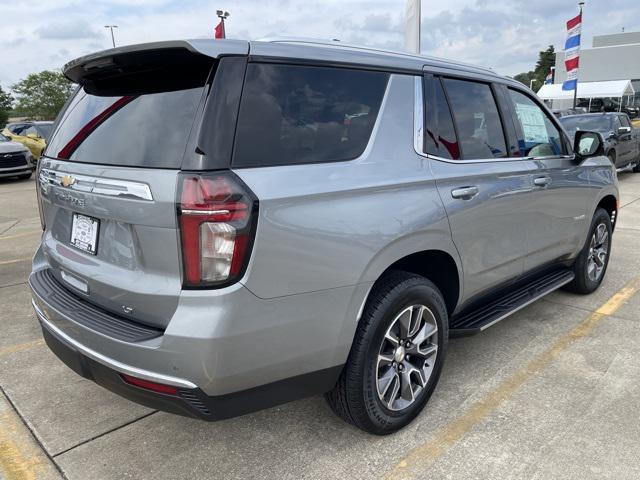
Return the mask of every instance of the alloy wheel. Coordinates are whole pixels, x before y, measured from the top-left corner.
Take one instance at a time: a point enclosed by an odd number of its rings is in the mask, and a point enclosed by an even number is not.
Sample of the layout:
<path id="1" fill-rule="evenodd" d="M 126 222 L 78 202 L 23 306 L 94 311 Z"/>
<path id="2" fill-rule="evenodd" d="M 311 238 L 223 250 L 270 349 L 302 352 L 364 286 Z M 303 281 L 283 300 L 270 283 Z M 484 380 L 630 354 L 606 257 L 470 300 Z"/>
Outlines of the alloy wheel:
<path id="1" fill-rule="evenodd" d="M 604 223 L 600 223 L 596 228 L 591 238 L 589 249 L 589 254 L 587 258 L 587 274 L 590 280 L 596 282 L 602 277 L 606 264 L 608 253 L 609 255 L 609 235 L 607 227 Z"/>
<path id="2" fill-rule="evenodd" d="M 423 305 L 413 305 L 400 312 L 391 323 L 384 336 L 377 358 L 376 377 L 378 397 L 388 410 L 399 411 L 412 405 L 426 386 L 432 374 L 438 351 L 438 329 L 435 317 L 430 309 Z"/>

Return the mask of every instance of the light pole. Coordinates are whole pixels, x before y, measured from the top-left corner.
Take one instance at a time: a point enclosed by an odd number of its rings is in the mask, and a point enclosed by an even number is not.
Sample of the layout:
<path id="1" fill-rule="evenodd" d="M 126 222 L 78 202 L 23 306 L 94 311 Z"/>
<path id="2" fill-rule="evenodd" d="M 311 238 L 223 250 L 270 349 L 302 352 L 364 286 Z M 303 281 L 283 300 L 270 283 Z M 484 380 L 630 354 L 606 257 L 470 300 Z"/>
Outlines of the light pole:
<path id="1" fill-rule="evenodd" d="M 530 84 L 529 86 L 530 90 L 533 90 L 533 83 L 539 81 L 536 79 L 532 79 L 530 80 Z"/>
<path id="2" fill-rule="evenodd" d="M 216 12 L 217 16 L 221 19 L 222 27 L 222 38 L 226 40 L 226 36 L 225 19 L 230 15 L 229 12 L 221 10 L 217 10 Z"/>
<path id="3" fill-rule="evenodd" d="M 576 74 L 576 81 L 573 100 L 573 107 L 575 110 L 577 103 L 577 93 L 578 85 L 579 79 L 578 81 L 578 77 Z M 580 2 L 579 3 L 580 13 L 580 17 L 581 31 L 582 29 L 582 20 L 583 6 L 586 2 L 582 1 Z"/>
<path id="4" fill-rule="evenodd" d="M 112 40 L 112 44 L 115 49 L 115 45 L 116 47 L 115 41 L 113 29 L 116 28 L 118 28 L 118 25 L 105 25 L 104 28 L 106 28 L 110 29 L 111 36 Z"/>

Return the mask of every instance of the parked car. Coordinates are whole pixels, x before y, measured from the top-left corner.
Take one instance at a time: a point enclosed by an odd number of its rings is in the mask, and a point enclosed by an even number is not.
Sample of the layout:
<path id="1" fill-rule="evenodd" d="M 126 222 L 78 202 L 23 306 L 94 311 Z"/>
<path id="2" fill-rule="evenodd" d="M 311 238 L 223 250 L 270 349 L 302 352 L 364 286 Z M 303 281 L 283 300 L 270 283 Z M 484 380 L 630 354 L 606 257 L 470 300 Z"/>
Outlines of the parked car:
<path id="1" fill-rule="evenodd" d="M 599 113 L 561 117 L 560 122 L 572 138 L 577 131 L 585 130 L 601 132 L 605 140 L 604 149 L 607 156 L 617 169 L 631 169 L 635 172 L 640 172 L 640 131 L 632 126 L 631 121 L 625 113 Z"/>
<path id="2" fill-rule="evenodd" d="M 17 177 L 21 179 L 27 179 L 31 177 L 32 173 L 35 169 L 35 162 L 32 155 L 28 149 L 20 143 L 11 141 L 0 133 L 0 178 L 11 177 Z"/>
<path id="3" fill-rule="evenodd" d="M 36 159 L 39 159 L 46 145 L 46 141 L 51 133 L 53 122 L 47 121 L 28 121 L 24 122 L 14 123 L 7 124 L 2 134 L 14 141 L 24 144 L 31 152 Z"/>
<path id="4" fill-rule="evenodd" d="M 585 113 L 610 112 L 617 112 L 626 113 L 631 118 L 637 118 L 640 112 L 639 107 L 627 105 L 620 105 L 620 103 L 612 99 L 604 98 L 592 98 L 591 102 L 587 99 L 580 100 L 577 104 L 578 107 L 586 108 L 587 112 Z"/>
<path id="5" fill-rule="evenodd" d="M 489 70 L 431 58 L 304 41 L 257 42 L 203 40 L 166 42 L 122 47 L 76 59 L 65 66 L 64 75 L 81 86 L 66 108 L 38 167 L 40 212 L 44 231 L 29 280 L 36 312 L 49 348 L 74 371 L 121 395 L 154 408 L 210 420 L 226 418 L 323 392 L 334 412 L 347 421 L 373 434 L 388 434 L 406 425 L 422 410 L 439 380 L 450 335 L 476 334 L 561 286 L 586 295 L 599 287 L 607 269 L 618 204 L 617 174 L 604 153 L 601 133 L 578 131 L 573 146 L 553 115 L 527 87 Z"/>

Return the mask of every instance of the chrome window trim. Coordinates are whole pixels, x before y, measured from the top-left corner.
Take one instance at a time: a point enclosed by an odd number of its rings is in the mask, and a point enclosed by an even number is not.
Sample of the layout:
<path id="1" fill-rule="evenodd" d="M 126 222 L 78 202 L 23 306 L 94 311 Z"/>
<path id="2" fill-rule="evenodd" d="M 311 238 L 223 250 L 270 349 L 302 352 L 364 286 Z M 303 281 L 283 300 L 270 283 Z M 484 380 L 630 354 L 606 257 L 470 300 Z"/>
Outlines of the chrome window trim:
<path id="1" fill-rule="evenodd" d="M 107 179 L 103 178 L 77 174 L 70 174 L 63 172 L 58 172 L 50 169 L 42 168 L 39 175 L 40 187 L 43 189 L 50 185 L 58 186 L 63 188 L 80 192 L 91 193 L 109 196 L 133 198 L 138 200 L 153 201 L 153 197 L 149 185 L 145 183 L 126 180 Z M 74 182 L 66 186 L 62 183 L 64 177 L 71 177 Z"/>
<path id="2" fill-rule="evenodd" d="M 528 160 L 568 159 L 574 159 L 576 155 L 559 155 L 536 157 L 511 157 L 484 159 L 466 159 L 454 160 L 441 157 L 424 152 L 424 143 L 423 128 L 424 130 L 423 94 L 422 77 L 414 76 L 414 149 L 417 154 L 423 157 L 448 163 L 457 164 L 487 163 L 502 162 L 508 162 Z"/>

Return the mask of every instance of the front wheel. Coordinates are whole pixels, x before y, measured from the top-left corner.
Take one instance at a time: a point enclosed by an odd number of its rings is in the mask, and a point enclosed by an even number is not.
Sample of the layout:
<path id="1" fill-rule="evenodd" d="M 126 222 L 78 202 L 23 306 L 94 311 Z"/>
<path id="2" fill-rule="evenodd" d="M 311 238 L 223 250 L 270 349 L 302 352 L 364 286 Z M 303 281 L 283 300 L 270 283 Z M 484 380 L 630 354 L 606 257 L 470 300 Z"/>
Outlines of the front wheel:
<path id="1" fill-rule="evenodd" d="M 404 272 L 393 272 L 378 282 L 372 291 L 357 329 L 346 365 L 334 389 L 325 395 L 333 411 L 346 421 L 367 432 L 379 435 L 389 434 L 403 427 L 413 420 L 425 406 L 437 383 L 443 365 L 448 337 L 448 315 L 442 295 L 436 286 L 424 277 Z"/>
<path id="2" fill-rule="evenodd" d="M 595 213 L 591 224 L 587 240 L 573 267 L 575 277 L 573 281 L 567 285 L 567 289 L 576 293 L 585 294 L 591 293 L 597 289 L 603 281 L 609 261 L 611 249 L 612 231 L 611 219 L 607 211 L 599 207 Z"/>

